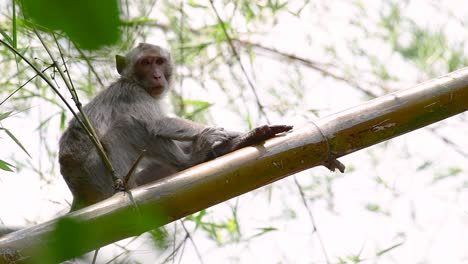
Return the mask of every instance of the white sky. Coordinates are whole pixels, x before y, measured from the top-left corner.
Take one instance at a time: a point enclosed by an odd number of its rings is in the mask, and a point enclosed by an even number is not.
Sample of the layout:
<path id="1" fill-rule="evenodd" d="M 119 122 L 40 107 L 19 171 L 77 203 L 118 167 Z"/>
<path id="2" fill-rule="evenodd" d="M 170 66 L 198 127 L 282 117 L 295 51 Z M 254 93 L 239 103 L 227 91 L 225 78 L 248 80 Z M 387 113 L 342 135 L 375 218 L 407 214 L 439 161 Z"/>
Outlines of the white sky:
<path id="1" fill-rule="evenodd" d="M 328 255 L 332 261 L 361 253 L 361 258 L 370 259 L 362 263 L 468 263 L 468 189 L 459 187 L 461 178 L 467 182 L 468 161 L 425 129 L 421 129 L 370 149 L 354 153 L 341 159 L 345 164 L 356 169 L 343 175 L 331 174 L 321 167 L 295 175 L 304 186 L 327 176 L 341 176 L 332 185 L 335 208 L 334 212 L 328 210 L 324 200 L 309 202 Z M 205 263 L 325 263 L 322 251 L 291 177 L 274 184 L 271 199 L 267 195 L 268 187 L 252 192 L 210 209 L 212 219 L 225 220 L 231 216 L 230 206 L 239 198 L 239 216 L 243 235 L 247 237 L 256 234 L 261 227 L 274 227 L 278 230 L 246 242 L 219 247 L 202 232 L 195 232 L 194 238 Z M 267 35 L 257 40 L 269 47 L 320 61 L 324 58 L 319 47 L 330 42 L 345 51 L 346 46 L 343 40 L 355 33 L 348 23 L 352 15 L 344 1 L 328 1 L 327 7 L 317 7 L 316 12 L 327 13 L 326 17 L 316 16 L 310 11 L 304 13 L 301 19 L 285 15 L 277 26 L 269 30 Z M 16 174 L 0 171 L 0 219 L 7 225 L 46 221 L 67 211 L 71 196 L 67 187 L 59 175 L 43 175 L 49 182 L 40 179 L 36 173 L 26 169 Z M 297 125 L 306 121 L 307 110 L 312 108 L 327 109 L 329 114 L 363 102 L 361 96 L 352 88 L 314 74 L 305 76 L 305 103 L 296 106 L 286 118 L 275 118 L 275 123 L 290 123 Z M 12 155 L 17 159 L 38 164 L 45 150 L 38 150 L 37 116 L 50 111 L 37 101 L 29 112 L 19 114 L 1 123 L 16 135 L 32 154 L 31 161 L 8 139 L 0 133 L 0 158 L 6 160 Z M 404 13 L 422 25 L 431 26 L 446 25 L 445 17 L 431 7 L 432 1 L 413 1 Z M 257 87 L 268 87 L 272 76 L 279 76 L 280 81 L 288 81 L 283 68 L 269 59 L 258 56 L 254 66 Z M 442 133 L 456 142 L 463 149 L 468 149 L 467 129 L 459 126 L 467 117 L 456 116 L 432 127 L 443 127 Z M 402 64 L 383 47 L 381 56 L 388 56 L 398 76 L 407 76 L 399 84 L 399 89 L 413 84 L 421 77 L 412 69 L 397 67 Z M 212 111 L 214 124 L 232 129 L 244 129 L 241 118 L 233 119 L 225 117 L 222 104 L 218 103 Z M 135 249 L 134 259 L 152 264 L 160 253 L 142 244 L 141 240 L 128 246 Z M 456 178 L 432 184 L 433 177 L 451 167 L 463 168 L 463 172 Z M 460 17 L 467 17 L 464 1 L 444 1 L 446 7 Z M 198 262 L 192 244 L 188 242 L 181 263 L 194 263 Z M 364 207 L 370 202 L 377 203 L 392 216 L 366 211 Z M 405 243 L 382 258 L 374 259 L 375 253 L 400 242 Z M 103 264 L 119 249 L 111 246 L 100 251 Z M 453 31 L 454 25 L 446 29 L 452 41 L 463 40 L 468 36 Z M 60 132 L 44 135 L 52 147 L 57 148 Z M 375 177 L 383 177 L 396 192 L 391 192 L 374 182 Z M 212 101 L 218 100 L 216 93 L 201 95 L 196 91 L 188 96 L 199 96 Z M 426 160 L 434 161 L 433 166 L 426 170 L 415 170 Z M 362 1 L 376 12 L 380 6 L 376 1 Z M 382 47 L 368 43 L 367 50 L 379 51 Z M 323 35 L 313 35 L 313 42 L 309 41 L 311 32 L 324 32 Z M 155 33 L 153 39 L 165 39 L 160 33 Z M 326 29 L 316 27 L 317 23 L 326 23 Z M 58 127 L 58 120 L 52 120 L 51 127 Z M 7 106 L 0 106 L 0 112 L 8 110 Z M 0 11 L 5 5 L 5 1 L 0 1 Z M 261 93 L 268 100 L 266 89 Z M 326 192 L 322 184 L 320 192 Z M 377 27 L 370 23 L 369 28 Z"/>

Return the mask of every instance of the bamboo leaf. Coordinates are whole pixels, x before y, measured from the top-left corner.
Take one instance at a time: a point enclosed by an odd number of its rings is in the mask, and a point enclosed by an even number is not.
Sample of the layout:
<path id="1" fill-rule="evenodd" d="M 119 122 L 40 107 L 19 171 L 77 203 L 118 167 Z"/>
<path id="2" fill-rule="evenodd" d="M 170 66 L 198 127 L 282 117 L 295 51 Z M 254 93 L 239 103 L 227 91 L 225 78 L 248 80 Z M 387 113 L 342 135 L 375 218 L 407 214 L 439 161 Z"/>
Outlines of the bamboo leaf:
<path id="1" fill-rule="evenodd" d="M 12 6 L 12 36 L 13 34 L 12 41 L 12 45 L 16 50 L 17 46 L 17 27 L 16 10 L 16 3 L 17 2 L 13 1 Z"/>
<path id="2" fill-rule="evenodd" d="M 21 149 L 31 158 L 31 156 L 26 149 L 21 143 L 8 129 L 4 128 L 0 128 L 0 130 L 4 130 L 7 134 Z"/>
<path id="3" fill-rule="evenodd" d="M 65 111 L 63 111 L 61 112 L 60 121 L 60 129 L 63 130 L 65 129 L 65 125 L 66 115 Z"/>
<path id="4" fill-rule="evenodd" d="M 13 41 L 11 37 L 5 32 L 6 31 L 0 28 L 0 33 L 9 44 L 13 46 Z"/>
<path id="5" fill-rule="evenodd" d="M 184 102 L 185 104 L 193 106 L 195 109 L 191 112 L 186 114 L 187 119 L 191 119 L 198 114 L 206 110 L 214 104 L 204 101 L 194 100 L 185 100 Z"/>
<path id="6" fill-rule="evenodd" d="M 270 232 L 277 231 L 278 229 L 274 227 L 261 227 L 263 228 L 258 228 L 256 229 L 260 231 L 259 232 L 251 236 L 249 239 L 261 236 L 265 234 Z"/>
<path id="7" fill-rule="evenodd" d="M 3 160 L 0 160 L 0 169 L 6 171 L 13 172 L 12 168 L 14 168 L 16 167 Z"/>
<path id="8" fill-rule="evenodd" d="M 381 256 L 386 253 L 387 253 L 392 250 L 398 247 L 399 247 L 405 243 L 403 242 L 399 242 L 401 243 L 398 243 L 387 248 L 380 251 L 376 253 L 376 256 Z"/>
<path id="9" fill-rule="evenodd" d="M 10 116 L 13 112 L 14 111 L 8 111 L 10 112 L 0 113 L 0 121 L 1 121 L 6 118 Z"/>
<path id="10" fill-rule="evenodd" d="M 84 1 L 39 0 L 21 0 L 21 6 L 26 17 L 41 26 L 41 29 L 49 29 L 50 31 L 59 30 L 65 33 L 70 39 L 81 47 L 87 49 L 97 49 L 105 45 L 110 45 L 115 43 L 120 39 L 121 33 L 119 29 L 120 24 L 118 0 Z"/>

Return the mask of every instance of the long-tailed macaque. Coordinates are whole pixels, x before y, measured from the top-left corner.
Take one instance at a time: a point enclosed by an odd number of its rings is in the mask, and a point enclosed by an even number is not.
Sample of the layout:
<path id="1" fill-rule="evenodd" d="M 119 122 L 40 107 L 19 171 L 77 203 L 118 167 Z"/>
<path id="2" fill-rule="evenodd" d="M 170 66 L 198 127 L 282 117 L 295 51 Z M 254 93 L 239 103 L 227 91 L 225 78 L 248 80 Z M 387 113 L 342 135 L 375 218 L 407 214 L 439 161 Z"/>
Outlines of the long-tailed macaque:
<path id="1" fill-rule="evenodd" d="M 234 150 L 272 137 L 276 134 L 290 130 L 291 126 L 263 126 L 245 134 L 225 130 L 221 128 L 204 126 L 181 118 L 167 117 L 160 100 L 171 86 L 173 67 L 169 52 L 156 45 L 141 43 L 125 56 L 116 56 L 117 68 L 120 78 L 88 103 L 83 109 L 95 130 L 97 136 L 108 155 L 118 177 L 124 177 L 142 152 L 146 151 L 138 170 L 130 179 L 128 183 L 129 189 L 167 176 L 197 164 Z M 77 120 L 73 119 L 60 139 L 59 159 L 61 172 L 73 195 L 72 211 L 110 197 L 115 192 L 111 173 L 105 165 L 96 148 Z"/>

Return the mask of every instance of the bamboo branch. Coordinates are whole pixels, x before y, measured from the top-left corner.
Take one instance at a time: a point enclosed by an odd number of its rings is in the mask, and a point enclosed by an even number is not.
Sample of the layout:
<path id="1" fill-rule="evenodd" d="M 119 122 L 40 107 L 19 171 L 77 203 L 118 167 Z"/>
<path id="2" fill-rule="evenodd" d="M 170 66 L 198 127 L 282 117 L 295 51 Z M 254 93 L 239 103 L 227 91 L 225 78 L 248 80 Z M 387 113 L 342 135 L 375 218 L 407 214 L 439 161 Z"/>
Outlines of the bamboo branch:
<path id="1" fill-rule="evenodd" d="M 468 110 L 468 67 L 431 81 L 375 99 L 341 112 L 320 119 L 288 134 L 268 140 L 263 144 L 247 147 L 153 183 L 131 190 L 134 201 L 138 204 L 139 212 L 135 211 L 132 202 L 125 193 L 119 193 L 104 201 L 64 216 L 69 220 L 79 224 L 81 239 L 84 243 L 58 255 L 53 260 L 58 262 L 79 255 L 108 244 L 149 230 L 283 178 L 294 173 L 322 164 L 331 158 L 337 158 L 436 122 L 446 118 Z M 15 232 L 0 238 L 0 262 L 14 256 L 23 260 L 35 259 L 63 242 L 54 230 L 58 219 Z M 77 240 L 77 236 L 65 236 L 67 244 Z"/>

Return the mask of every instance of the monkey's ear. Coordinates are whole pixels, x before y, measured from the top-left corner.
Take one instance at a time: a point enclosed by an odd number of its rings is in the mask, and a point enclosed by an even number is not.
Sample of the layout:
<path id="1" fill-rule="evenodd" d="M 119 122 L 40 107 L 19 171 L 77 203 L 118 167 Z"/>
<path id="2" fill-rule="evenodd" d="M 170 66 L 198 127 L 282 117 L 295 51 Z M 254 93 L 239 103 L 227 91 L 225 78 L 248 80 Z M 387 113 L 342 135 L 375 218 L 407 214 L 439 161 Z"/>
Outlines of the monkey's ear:
<path id="1" fill-rule="evenodd" d="M 124 71 L 127 66 L 126 58 L 125 57 L 120 55 L 117 55 L 115 56 L 116 60 L 116 67 L 119 74 L 122 75 Z"/>

